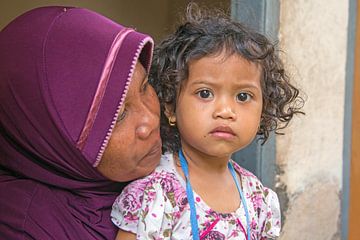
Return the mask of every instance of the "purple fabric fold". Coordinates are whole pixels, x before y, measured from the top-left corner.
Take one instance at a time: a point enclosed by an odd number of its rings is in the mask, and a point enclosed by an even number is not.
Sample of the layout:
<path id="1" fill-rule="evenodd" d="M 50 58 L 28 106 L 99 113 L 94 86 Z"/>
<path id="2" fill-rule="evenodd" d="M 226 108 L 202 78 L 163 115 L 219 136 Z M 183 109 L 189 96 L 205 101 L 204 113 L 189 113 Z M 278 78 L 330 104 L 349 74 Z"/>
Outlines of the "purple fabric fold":
<path id="1" fill-rule="evenodd" d="M 103 177 L 94 167 L 100 159 L 112 130 L 119 106 L 124 99 L 134 66 L 138 58 L 145 67 L 149 68 L 153 44 L 151 38 L 146 35 L 133 31 L 127 35 L 114 54 L 109 54 L 117 35 L 126 28 L 88 9 L 65 7 L 43 7 L 25 13 L 14 20 L 0 32 L 0 239 L 114 239 L 116 231 L 109 218 L 112 203 L 124 184 L 111 182 Z M 92 123 L 81 148 L 78 147 L 79 138 L 89 117 Z M 101 86 L 101 77 L 104 71 L 108 71 L 107 85 Z M 103 95 L 100 100 L 94 101 L 98 87 L 103 88 Z M 104 69 L 110 57 L 113 64 L 109 70 Z M 90 109 L 95 101 L 97 114 L 91 114 Z"/>

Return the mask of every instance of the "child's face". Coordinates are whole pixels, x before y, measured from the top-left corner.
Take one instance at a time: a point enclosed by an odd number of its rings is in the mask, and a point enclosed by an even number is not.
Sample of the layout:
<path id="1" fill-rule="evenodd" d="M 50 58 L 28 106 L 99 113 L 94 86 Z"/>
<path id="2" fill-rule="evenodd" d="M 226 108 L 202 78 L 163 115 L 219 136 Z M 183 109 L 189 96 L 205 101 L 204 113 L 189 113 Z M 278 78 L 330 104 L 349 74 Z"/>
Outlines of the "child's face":
<path id="1" fill-rule="evenodd" d="M 261 70 L 259 66 L 246 60 L 238 55 L 227 56 L 224 54 L 219 54 L 221 55 L 204 57 L 198 60 L 192 61 L 189 65 L 189 77 L 184 83 L 178 98 L 175 116 L 181 139 L 183 149 L 188 153 L 195 152 L 202 155 L 204 154 L 215 157 L 230 157 L 231 154 L 249 144 L 255 138 L 260 122 L 262 107 L 262 94 L 260 81 L 261 75 Z"/>

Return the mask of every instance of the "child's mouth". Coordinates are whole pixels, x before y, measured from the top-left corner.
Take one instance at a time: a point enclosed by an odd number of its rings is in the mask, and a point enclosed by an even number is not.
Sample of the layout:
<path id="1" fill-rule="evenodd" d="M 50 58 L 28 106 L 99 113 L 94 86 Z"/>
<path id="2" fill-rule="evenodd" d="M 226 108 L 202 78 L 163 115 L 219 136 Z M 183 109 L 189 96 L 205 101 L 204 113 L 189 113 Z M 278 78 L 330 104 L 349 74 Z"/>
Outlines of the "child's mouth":
<path id="1" fill-rule="evenodd" d="M 220 138 L 227 139 L 231 139 L 235 137 L 236 135 L 232 129 L 230 127 L 226 126 L 221 126 L 217 127 L 210 132 L 211 135 Z"/>

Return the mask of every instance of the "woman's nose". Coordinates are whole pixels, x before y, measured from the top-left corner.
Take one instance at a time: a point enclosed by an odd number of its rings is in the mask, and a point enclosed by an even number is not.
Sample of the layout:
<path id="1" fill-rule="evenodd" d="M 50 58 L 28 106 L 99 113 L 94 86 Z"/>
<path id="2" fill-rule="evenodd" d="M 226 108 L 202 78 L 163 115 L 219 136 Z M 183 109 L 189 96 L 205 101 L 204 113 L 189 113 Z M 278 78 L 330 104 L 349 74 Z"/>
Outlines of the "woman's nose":
<path id="1" fill-rule="evenodd" d="M 138 113 L 138 114 L 141 119 L 141 121 L 139 121 L 139 124 L 136 129 L 136 133 L 139 138 L 144 140 L 145 139 L 149 138 L 152 134 L 159 134 L 160 116 L 160 108 L 158 100 L 156 98 L 156 102 L 155 100 L 149 101 L 145 101 L 142 103 L 142 107 Z"/>

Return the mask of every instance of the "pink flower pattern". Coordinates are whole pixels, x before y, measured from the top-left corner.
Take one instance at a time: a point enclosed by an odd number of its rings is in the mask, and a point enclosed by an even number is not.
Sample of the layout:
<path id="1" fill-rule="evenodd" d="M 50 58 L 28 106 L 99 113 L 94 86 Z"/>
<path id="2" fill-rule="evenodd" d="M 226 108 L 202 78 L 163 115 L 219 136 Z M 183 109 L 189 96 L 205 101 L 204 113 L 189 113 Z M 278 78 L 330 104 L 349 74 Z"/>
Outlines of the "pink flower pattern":
<path id="1" fill-rule="evenodd" d="M 167 154 L 162 156 L 160 164 L 154 172 L 145 178 L 130 183 L 117 198 L 113 205 L 111 216 L 113 223 L 121 229 L 135 233 L 138 239 L 156 239 L 160 240 L 165 239 L 192 239 L 190 220 L 190 214 L 185 187 L 185 182 L 176 171 L 173 161 L 172 155 Z M 251 219 L 250 223 L 252 240 L 261 239 L 275 239 L 279 234 L 281 225 L 279 204 L 277 196 L 271 189 L 263 187 L 259 180 L 251 173 L 244 169 L 234 162 L 235 169 L 241 177 L 242 186 Z M 244 209 L 242 205 L 235 212 L 229 213 L 219 213 L 213 210 L 194 192 L 195 203 L 197 210 L 200 236 L 202 236 L 202 240 L 219 239 L 235 239 L 239 240 L 246 239 L 243 229 L 246 229 L 246 221 Z"/>

